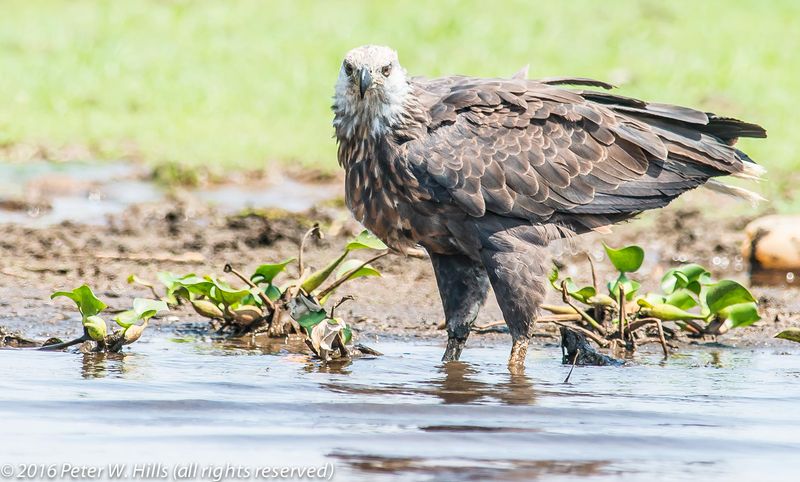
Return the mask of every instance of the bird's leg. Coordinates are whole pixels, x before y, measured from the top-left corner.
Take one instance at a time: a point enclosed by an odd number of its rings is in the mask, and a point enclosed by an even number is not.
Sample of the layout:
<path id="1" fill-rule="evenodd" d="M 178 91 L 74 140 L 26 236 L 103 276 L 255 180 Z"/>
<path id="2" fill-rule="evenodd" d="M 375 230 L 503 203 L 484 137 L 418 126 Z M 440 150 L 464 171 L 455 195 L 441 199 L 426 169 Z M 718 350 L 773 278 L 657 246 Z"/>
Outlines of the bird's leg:
<path id="1" fill-rule="evenodd" d="M 538 317 L 539 307 L 545 295 L 544 272 L 544 253 L 540 246 L 524 241 L 507 230 L 494 233 L 486 238 L 481 254 L 482 259 L 513 341 L 512 348 L 508 362 L 510 371 L 515 374 L 523 371 L 529 341 L 532 335 L 534 320 Z"/>
<path id="2" fill-rule="evenodd" d="M 486 272 L 481 263 L 462 255 L 439 255 L 431 252 L 431 258 L 444 310 L 448 335 L 448 342 L 442 361 L 454 361 L 459 359 L 468 337 L 473 323 L 486 298 L 489 285 L 489 281 Z"/>

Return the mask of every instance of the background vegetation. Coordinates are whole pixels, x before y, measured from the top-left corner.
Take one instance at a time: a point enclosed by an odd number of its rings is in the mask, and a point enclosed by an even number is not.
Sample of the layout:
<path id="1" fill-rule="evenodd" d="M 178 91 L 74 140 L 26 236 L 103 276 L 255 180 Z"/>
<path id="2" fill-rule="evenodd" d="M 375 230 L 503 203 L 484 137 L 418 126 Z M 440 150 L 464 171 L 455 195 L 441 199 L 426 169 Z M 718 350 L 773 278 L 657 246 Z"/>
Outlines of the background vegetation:
<path id="1" fill-rule="evenodd" d="M 272 161 L 313 166 L 329 171 L 336 168 L 329 107 L 332 86 L 344 52 L 363 43 L 389 44 L 398 50 L 403 64 L 411 74 L 435 75 L 460 73 L 484 76 L 507 76 L 529 63 L 531 76 L 578 75 L 606 79 L 623 86 L 622 93 L 659 101 L 691 105 L 761 123 L 771 133 L 768 141 L 743 142 L 744 147 L 773 171 L 766 194 L 789 201 L 799 165 L 794 134 L 800 84 L 800 1 L 784 0 L 569 1 L 390 1 L 136 0 L 3 0 L 0 22 L 0 143 L 9 147 L 25 142 L 57 149 L 78 145 L 103 158 L 131 157 L 153 163 L 172 161 L 191 164 L 258 167 Z"/>

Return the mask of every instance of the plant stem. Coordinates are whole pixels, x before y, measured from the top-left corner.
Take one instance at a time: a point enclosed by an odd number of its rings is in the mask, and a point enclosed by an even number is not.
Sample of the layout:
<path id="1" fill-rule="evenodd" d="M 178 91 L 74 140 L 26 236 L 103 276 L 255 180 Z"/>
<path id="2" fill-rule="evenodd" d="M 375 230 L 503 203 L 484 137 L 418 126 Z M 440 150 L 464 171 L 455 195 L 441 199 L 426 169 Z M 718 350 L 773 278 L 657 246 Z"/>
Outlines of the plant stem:
<path id="1" fill-rule="evenodd" d="M 540 307 L 542 309 L 558 315 L 577 314 L 575 310 L 570 307 L 559 306 L 557 305 L 542 304 Z"/>
<path id="2" fill-rule="evenodd" d="M 592 278 L 592 283 L 595 293 L 599 293 L 599 287 L 597 279 L 597 275 L 594 263 L 590 253 L 586 252 L 587 259 L 590 265 L 591 272 Z"/>
<path id="3" fill-rule="evenodd" d="M 92 339 L 86 335 L 81 336 L 81 337 L 65 342 L 43 346 L 38 348 L 38 350 L 48 351 L 49 350 L 59 350 L 65 348 L 85 342 Z"/>
<path id="4" fill-rule="evenodd" d="M 310 229 L 305 232 L 303 236 L 299 247 L 298 262 L 298 267 L 299 273 L 303 274 L 304 268 L 304 251 L 307 240 L 312 234 L 316 234 L 319 238 L 321 236 L 319 223 L 315 223 Z"/>
<path id="5" fill-rule="evenodd" d="M 247 284 L 251 288 L 258 288 L 253 282 L 231 266 L 228 262 L 224 267 L 223 271 L 231 273 L 238 277 L 242 281 Z M 258 289 L 259 297 L 262 301 L 270 310 L 274 312 L 276 308 L 274 304 L 264 292 L 260 289 Z"/>
<path id="6" fill-rule="evenodd" d="M 622 341 L 625 342 L 624 333 L 624 324 L 626 320 L 626 316 L 625 295 L 624 289 L 621 283 L 618 284 L 619 300 L 619 336 Z"/>
<path id="7" fill-rule="evenodd" d="M 341 278 L 335 281 L 329 286 L 323 290 L 317 295 L 317 299 L 323 299 L 327 295 L 337 288 L 342 284 L 350 279 L 350 277 L 363 268 L 367 265 L 389 254 L 389 251 L 384 251 L 384 252 L 366 261 L 349 272 Z"/>
<path id="8" fill-rule="evenodd" d="M 595 320 L 591 316 L 571 301 L 568 294 L 566 285 L 566 281 L 563 281 L 561 286 L 562 288 L 562 293 L 563 301 L 576 311 L 582 318 L 604 336 L 606 335 L 606 330 Z"/>

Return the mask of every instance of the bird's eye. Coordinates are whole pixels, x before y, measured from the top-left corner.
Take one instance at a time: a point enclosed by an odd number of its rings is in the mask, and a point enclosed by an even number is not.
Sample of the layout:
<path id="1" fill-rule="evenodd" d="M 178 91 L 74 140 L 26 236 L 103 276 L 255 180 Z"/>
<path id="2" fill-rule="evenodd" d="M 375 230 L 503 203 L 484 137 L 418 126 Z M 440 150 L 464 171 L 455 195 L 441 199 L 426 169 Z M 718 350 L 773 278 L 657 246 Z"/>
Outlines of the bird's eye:
<path id="1" fill-rule="evenodd" d="M 391 64 L 387 64 L 389 65 L 384 66 L 381 71 L 383 76 L 388 78 L 391 73 L 392 69 L 392 65 Z"/>
<path id="2" fill-rule="evenodd" d="M 345 74 L 349 76 L 352 75 L 354 69 L 353 68 L 352 64 L 346 62 L 344 65 Z"/>

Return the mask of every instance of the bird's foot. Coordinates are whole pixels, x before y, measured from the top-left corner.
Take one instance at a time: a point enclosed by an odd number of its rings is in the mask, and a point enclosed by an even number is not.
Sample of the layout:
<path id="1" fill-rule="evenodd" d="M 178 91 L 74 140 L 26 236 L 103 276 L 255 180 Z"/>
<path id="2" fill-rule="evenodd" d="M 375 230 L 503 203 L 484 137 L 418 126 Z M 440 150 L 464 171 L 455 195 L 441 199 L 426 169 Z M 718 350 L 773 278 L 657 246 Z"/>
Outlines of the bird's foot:
<path id="1" fill-rule="evenodd" d="M 511 352 L 508 363 L 509 371 L 513 374 L 519 374 L 524 372 L 525 361 L 527 352 L 528 344 L 528 339 L 518 339 L 513 341 Z"/>
<path id="2" fill-rule="evenodd" d="M 466 343 L 466 339 L 452 338 L 448 338 L 447 346 L 444 354 L 441 360 L 445 362 L 454 361 L 458 361 L 461 355 L 461 353 Z"/>

